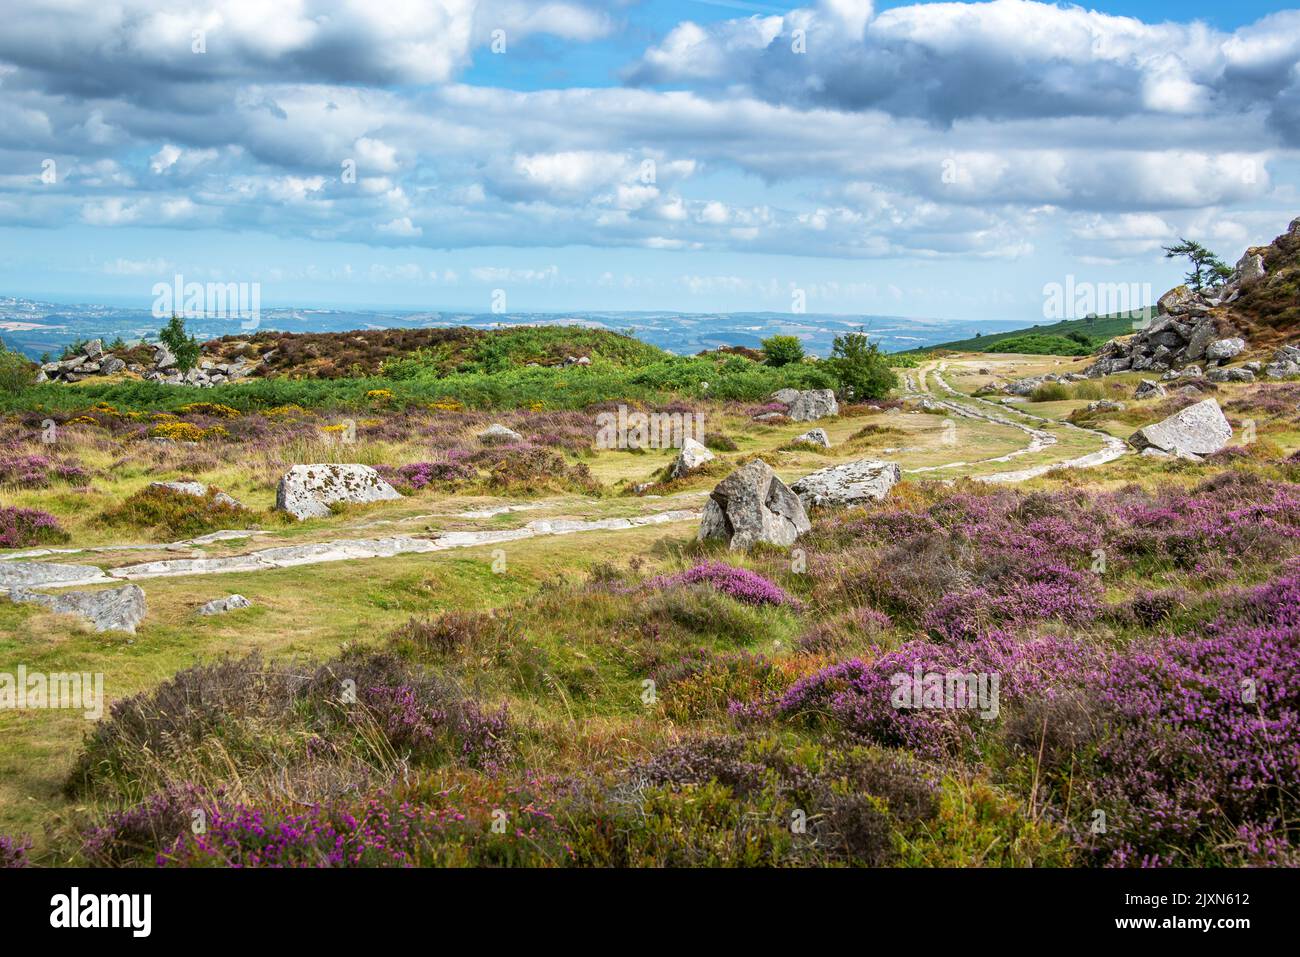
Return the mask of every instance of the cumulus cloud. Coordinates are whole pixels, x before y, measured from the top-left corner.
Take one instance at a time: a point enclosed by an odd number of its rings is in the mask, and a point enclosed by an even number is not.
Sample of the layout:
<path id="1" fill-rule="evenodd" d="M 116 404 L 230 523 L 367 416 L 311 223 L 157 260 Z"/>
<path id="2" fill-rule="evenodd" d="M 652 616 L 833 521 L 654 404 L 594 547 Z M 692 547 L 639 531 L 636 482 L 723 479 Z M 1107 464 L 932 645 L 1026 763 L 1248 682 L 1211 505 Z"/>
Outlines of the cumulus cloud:
<path id="1" fill-rule="evenodd" d="M 876 110 L 946 125 L 962 119 L 1206 113 L 1268 107 L 1290 86 L 1300 40 L 1300 13 L 1290 10 L 1228 35 L 1196 22 L 1147 24 L 1133 18 L 1027 0 L 995 0 L 985 3 L 928 3 L 892 8 L 872 17 L 869 4 L 837 0 L 775 17 L 747 17 L 708 25 L 682 24 L 649 49 L 625 75 L 634 84 L 716 83 L 744 87 L 767 101 L 856 111 Z M 1292 132 L 1287 117 L 1277 117 L 1277 128 Z"/>
<path id="2" fill-rule="evenodd" d="M 518 90 L 464 79 L 500 30 L 510 48 L 541 35 L 575 55 L 616 30 L 619 5 L 513 0 L 436 0 L 426 3 L 312 0 L 272 5 L 241 0 L 119 1 L 35 0 L 0 33 L 0 224 L 244 229 L 387 246 L 590 246 L 750 252 L 848 258 L 1028 257 L 1046 237 L 1098 260 L 1151 255 L 1171 233 L 1194 229 L 1239 246 L 1268 220 L 1259 207 L 1284 202 L 1274 169 L 1300 141 L 1300 12 L 1279 13 L 1227 34 L 1198 23 L 1158 23 L 1024 0 L 930 3 L 876 11 L 868 0 L 823 0 L 787 13 L 672 24 L 627 66 L 622 85 L 519 84 Z M 60 171 L 55 182 L 40 179 L 46 159 Z"/>

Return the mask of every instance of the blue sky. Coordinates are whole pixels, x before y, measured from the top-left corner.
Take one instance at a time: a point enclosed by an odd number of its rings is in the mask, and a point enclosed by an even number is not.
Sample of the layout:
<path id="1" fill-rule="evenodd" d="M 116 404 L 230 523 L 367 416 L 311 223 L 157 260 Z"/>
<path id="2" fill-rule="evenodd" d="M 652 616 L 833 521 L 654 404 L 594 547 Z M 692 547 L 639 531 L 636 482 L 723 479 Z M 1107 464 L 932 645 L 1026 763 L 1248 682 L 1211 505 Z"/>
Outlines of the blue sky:
<path id="1" fill-rule="evenodd" d="M 1148 283 L 1157 296 L 1180 275 L 1159 249 L 1181 235 L 1201 239 L 1229 260 L 1283 231 L 1300 209 L 1296 147 L 1300 140 L 1300 13 L 1271 3 L 1105 3 L 1085 8 L 1017 0 L 935 4 L 818 0 L 804 3 L 463 0 L 291 0 L 273 5 L 251 0 L 31 0 L 0 38 L 0 294 L 148 306 L 154 283 L 186 280 L 260 282 L 263 304 L 487 311 L 497 289 L 511 311 L 609 310 L 788 311 L 800 296 L 809 311 L 1036 321 L 1048 282 Z"/>

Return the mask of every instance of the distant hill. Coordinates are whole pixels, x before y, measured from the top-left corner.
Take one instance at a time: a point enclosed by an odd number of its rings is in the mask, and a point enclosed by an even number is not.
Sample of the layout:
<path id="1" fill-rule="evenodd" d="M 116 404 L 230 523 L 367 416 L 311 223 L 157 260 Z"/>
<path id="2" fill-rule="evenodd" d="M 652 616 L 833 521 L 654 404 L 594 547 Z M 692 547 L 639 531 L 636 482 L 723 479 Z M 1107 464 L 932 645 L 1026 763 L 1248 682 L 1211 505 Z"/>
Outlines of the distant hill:
<path id="1" fill-rule="evenodd" d="M 918 353 L 936 350 L 947 350 L 963 352 L 1014 352 L 1057 355 L 1086 355 L 1112 338 L 1131 334 L 1135 331 L 1134 322 L 1142 319 L 1143 311 L 1136 311 L 1042 324 L 926 346 L 913 351 Z"/>
<path id="2" fill-rule="evenodd" d="M 682 356 L 725 347 L 758 348 L 762 339 L 776 334 L 797 335 L 810 355 L 829 355 L 834 336 L 862 327 L 885 352 L 922 348 L 952 336 L 968 336 L 979 330 L 1010 330 L 1019 324 L 1009 320 L 965 321 L 864 314 L 779 313 L 767 312 L 695 313 L 661 311 L 581 311 L 575 312 L 486 314 L 455 311 L 372 311 L 353 309 L 276 308 L 263 308 L 256 325 L 236 319 L 187 318 L 187 329 L 202 341 L 260 331 L 303 333 L 339 333 L 359 331 L 468 328 L 487 329 L 537 325 L 591 328 L 632 333 L 641 341 Z M 58 304 L 0 295 L 0 333 L 11 347 L 35 360 L 46 352 L 56 356 L 70 343 L 98 338 L 107 343 L 119 337 L 128 342 L 155 338 L 162 321 L 145 308 Z"/>

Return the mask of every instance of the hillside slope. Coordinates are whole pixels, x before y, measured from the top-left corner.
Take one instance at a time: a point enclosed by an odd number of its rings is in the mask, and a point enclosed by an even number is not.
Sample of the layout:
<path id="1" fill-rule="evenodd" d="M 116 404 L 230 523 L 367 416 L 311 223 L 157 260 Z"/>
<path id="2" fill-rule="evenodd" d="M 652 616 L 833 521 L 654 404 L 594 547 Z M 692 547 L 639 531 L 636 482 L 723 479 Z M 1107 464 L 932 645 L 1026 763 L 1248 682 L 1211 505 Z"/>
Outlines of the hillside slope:
<path id="1" fill-rule="evenodd" d="M 915 350 L 916 354 L 931 353 L 942 350 L 958 352 L 998 352 L 1003 351 L 1063 355 L 1086 355 L 1097 346 L 1114 337 L 1128 334 L 1132 331 L 1134 314 L 1123 313 L 1066 320 L 1044 325 L 1039 323 L 1029 327 L 947 342 Z"/>

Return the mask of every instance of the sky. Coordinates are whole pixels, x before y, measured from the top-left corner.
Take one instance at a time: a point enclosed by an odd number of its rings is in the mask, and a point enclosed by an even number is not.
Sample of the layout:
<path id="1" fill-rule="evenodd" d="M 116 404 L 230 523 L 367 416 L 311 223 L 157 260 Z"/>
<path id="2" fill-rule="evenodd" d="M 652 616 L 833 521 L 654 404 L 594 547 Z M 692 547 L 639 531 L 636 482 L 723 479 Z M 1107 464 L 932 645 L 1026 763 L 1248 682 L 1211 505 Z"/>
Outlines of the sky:
<path id="1" fill-rule="evenodd" d="M 1021 0 L 921 4 L 815 0 L 803 5 L 716 0 L 25 0 L 0 36 L 0 295 L 148 307 L 156 282 L 257 282 L 263 305 L 520 312 L 627 310 L 820 312 L 1038 321 L 1051 284 L 1116 284 L 1158 296 L 1181 276 L 1161 247 L 1188 236 L 1229 260 L 1281 233 L 1300 211 L 1300 12 L 1259 0 L 1052 5 Z"/>

